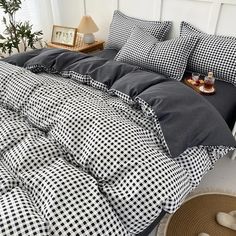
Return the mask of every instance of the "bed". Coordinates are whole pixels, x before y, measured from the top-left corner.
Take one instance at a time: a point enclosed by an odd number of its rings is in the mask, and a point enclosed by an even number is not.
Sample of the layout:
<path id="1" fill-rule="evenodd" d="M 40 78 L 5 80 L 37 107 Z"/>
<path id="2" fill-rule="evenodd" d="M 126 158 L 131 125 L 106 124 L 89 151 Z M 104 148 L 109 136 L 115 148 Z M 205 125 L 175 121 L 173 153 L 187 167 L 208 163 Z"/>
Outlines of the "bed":
<path id="1" fill-rule="evenodd" d="M 235 139 L 231 133 L 232 123 L 232 114 L 235 115 L 235 103 L 231 106 L 228 125 L 220 113 L 207 99 L 180 82 L 184 74 L 189 57 L 199 40 L 197 36 L 184 36 L 172 41 L 162 41 L 170 27 L 169 21 L 154 29 L 160 37 L 153 36 L 153 21 L 150 34 L 143 31 L 151 27 L 143 21 L 141 27 L 137 27 L 137 20 L 123 15 L 118 10 L 114 14 L 113 23 L 124 19 L 136 23 L 128 40 L 124 39 L 116 41 L 117 37 L 111 34 L 106 49 L 98 54 L 91 55 L 59 49 L 40 49 L 6 58 L 0 61 L 0 110 L 1 114 L 0 137 L 1 150 L 0 169 L 0 235 L 140 235 L 146 235 L 163 216 L 166 212 L 171 213 L 178 209 L 185 198 L 200 182 L 205 173 L 213 167 L 215 162 L 236 147 Z M 235 96 L 235 86 L 231 80 L 233 76 L 226 74 L 227 83 Z M 145 53 L 151 45 L 156 53 L 146 61 Z M 166 47 L 171 49 L 171 53 L 166 53 Z M 218 73 L 217 66 L 213 73 Z M 115 49 L 121 45 L 121 50 Z M 130 56 L 130 47 L 133 52 Z M 145 45 L 142 41 L 150 43 Z M 181 67 L 180 62 L 186 66 Z"/>

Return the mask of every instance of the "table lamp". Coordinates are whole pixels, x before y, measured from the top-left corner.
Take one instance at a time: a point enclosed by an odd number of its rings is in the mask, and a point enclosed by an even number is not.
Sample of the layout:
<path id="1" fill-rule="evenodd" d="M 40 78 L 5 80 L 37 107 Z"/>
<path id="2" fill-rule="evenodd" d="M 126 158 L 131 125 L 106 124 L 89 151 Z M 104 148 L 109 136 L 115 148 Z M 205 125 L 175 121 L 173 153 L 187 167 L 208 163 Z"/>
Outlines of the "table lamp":
<path id="1" fill-rule="evenodd" d="M 84 43 L 90 44 L 95 42 L 95 38 L 93 34 L 93 33 L 98 31 L 98 27 L 97 26 L 93 20 L 91 16 L 83 16 L 78 27 L 78 32 L 84 34 L 83 39 Z"/>

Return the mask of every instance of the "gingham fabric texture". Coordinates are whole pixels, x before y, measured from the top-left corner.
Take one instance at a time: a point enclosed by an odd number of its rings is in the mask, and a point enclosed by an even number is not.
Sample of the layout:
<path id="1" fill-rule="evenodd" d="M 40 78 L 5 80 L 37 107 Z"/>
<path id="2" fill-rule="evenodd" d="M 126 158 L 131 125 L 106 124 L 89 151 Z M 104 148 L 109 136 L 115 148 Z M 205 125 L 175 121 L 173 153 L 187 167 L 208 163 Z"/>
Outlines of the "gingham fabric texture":
<path id="1" fill-rule="evenodd" d="M 10 191 L 0 196 L 0 231 L 1 235 L 8 235 L 6 236 L 15 235 L 28 235 L 43 236 L 48 235 L 49 231 L 48 223 L 38 214 L 29 197 L 25 191 L 18 187 L 15 187 Z"/>
<path id="2" fill-rule="evenodd" d="M 138 26 L 151 34 L 159 40 L 162 41 L 164 40 L 171 27 L 172 23 L 169 21 L 149 21 L 131 17 L 124 14 L 118 10 L 115 10 L 114 12 L 112 21 L 110 26 L 108 38 L 105 48 L 110 48 L 120 50 L 122 47 L 126 42 L 130 35 L 131 31 L 134 26 Z"/>
<path id="3" fill-rule="evenodd" d="M 37 75 L 26 70 L 0 61 L 0 106 L 1 118 L 0 129 L 1 133 L 0 140 L 0 236 L 19 235 L 69 235 L 94 236 L 98 235 L 129 236 L 138 234 L 150 225 L 159 215 L 161 211 L 174 212 L 180 205 L 189 192 L 197 185 L 205 172 L 211 168 L 218 156 L 210 157 L 205 147 L 189 148 L 176 159 L 169 158 L 158 121 L 153 122 L 151 111 L 147 104 L 143 104 L 142 109 L 135 109 L 119 97 L 111 96 L 106 92 L 104 86 L 99 90 L 78 82 L 89 77 L 66 72 L 64 76 L 41 73 Z M 97 88 L 101 85 L 90 83 Z"/>
<path id="4" fill-rule="evenodd" d="M 190 55 L 188 62 L 187 70 L 191 71 L 198 72 L 204 75 L 207 75 L 209 71 L 213 71 L 214 76 L 217 79 L 231 83 L 236 86 L 236 38 L 232 37 L 213 35 L 208 34 L 201 31 L 197 29 L 189 23 L 182 21 L 180 28 L 180 36 L 195 36 L 200 37 L 194 49 Z"/>
<path id="5" fill-rule="evenodd" d="M 132 29 L 132 32 L 127 42 L 118 53 L 115 58 L 116 61 L 125 62 L 134 65 L 138 66 L 141 68 L 158 72 L 168 77 L 179 81 L 181 80 L 186 68 L 189 55 L 191 52 L 197 41 L 197 37 L 188 36 L 160 42 L 154 37 L 137 26 Z"/>

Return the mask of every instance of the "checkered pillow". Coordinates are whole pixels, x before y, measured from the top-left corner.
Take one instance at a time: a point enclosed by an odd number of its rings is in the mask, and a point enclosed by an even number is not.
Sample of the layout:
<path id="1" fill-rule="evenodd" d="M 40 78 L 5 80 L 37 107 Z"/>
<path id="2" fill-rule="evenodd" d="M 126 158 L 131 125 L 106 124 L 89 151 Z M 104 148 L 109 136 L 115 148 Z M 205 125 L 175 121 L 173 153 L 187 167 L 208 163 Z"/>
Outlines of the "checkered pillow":
<path id="1" fill-rule="evenodd" d="M 126 44 L 122 48 L 116 56 L 115 60 L 132 64 L 148 70 L 158 72 L 166 76 L 176 80 L 181 80 L 183 75 L 186 68 L 188 58 L 191 51 L 196 43 L 197 39 L 198 38 L 189 36 L 187 37 L 181 37 L 174 39 L 160 42 L 153 36 L 138 27 L 134 27 L 132 31 L 131 35 Z"/>
<path id="2" fill-rule="evenodd" d="M 131 17 L 128 16 L 124 14 L 117 10 L 115 12 L 114 10 L 113 18 L 111 23 L 110 28 L 107 44 L 106 44 L 105 48 L 111 48 L 120 50 L 127 40 L 130 35 L 131 31 L 134 26 L 138 26 L 151 34 L 158 39 L 158 40 L 163 41 L 171 27 L 171 22 L 169 21 L 159 22 L 161 21 L 151 21 L 143 20 Z"/>
<path id="3" fill-rule="evenodd" d="M 200 38 L 196 45 L 192 53 L 191 53 L 188 61 L 187 70 L 191 71 L 195 71 L 206 75 L 211 70 L 216 78 L 236 85 L 236 38 L 232 37 L 211 35 L 206 33 L 204 33 L 197 29 L 193 26 L 186 22 L 182 22 L 180 29 L 180 36 L 196 36 Z"/>

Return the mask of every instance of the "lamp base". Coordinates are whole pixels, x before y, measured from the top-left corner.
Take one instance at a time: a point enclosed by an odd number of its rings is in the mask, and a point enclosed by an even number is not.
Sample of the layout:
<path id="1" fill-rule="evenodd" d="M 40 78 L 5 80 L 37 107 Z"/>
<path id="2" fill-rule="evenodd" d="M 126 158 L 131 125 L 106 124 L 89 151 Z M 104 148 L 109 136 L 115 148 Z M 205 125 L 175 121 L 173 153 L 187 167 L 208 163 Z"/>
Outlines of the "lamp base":
<path id="1" fill-rule="evenodd" d="M 87 34 L 84 34 L 83 39 L 84 43 L 89 44 L 91 44 L 95 42 L 95 38 L 93 34 L 91 33 Z"/>

